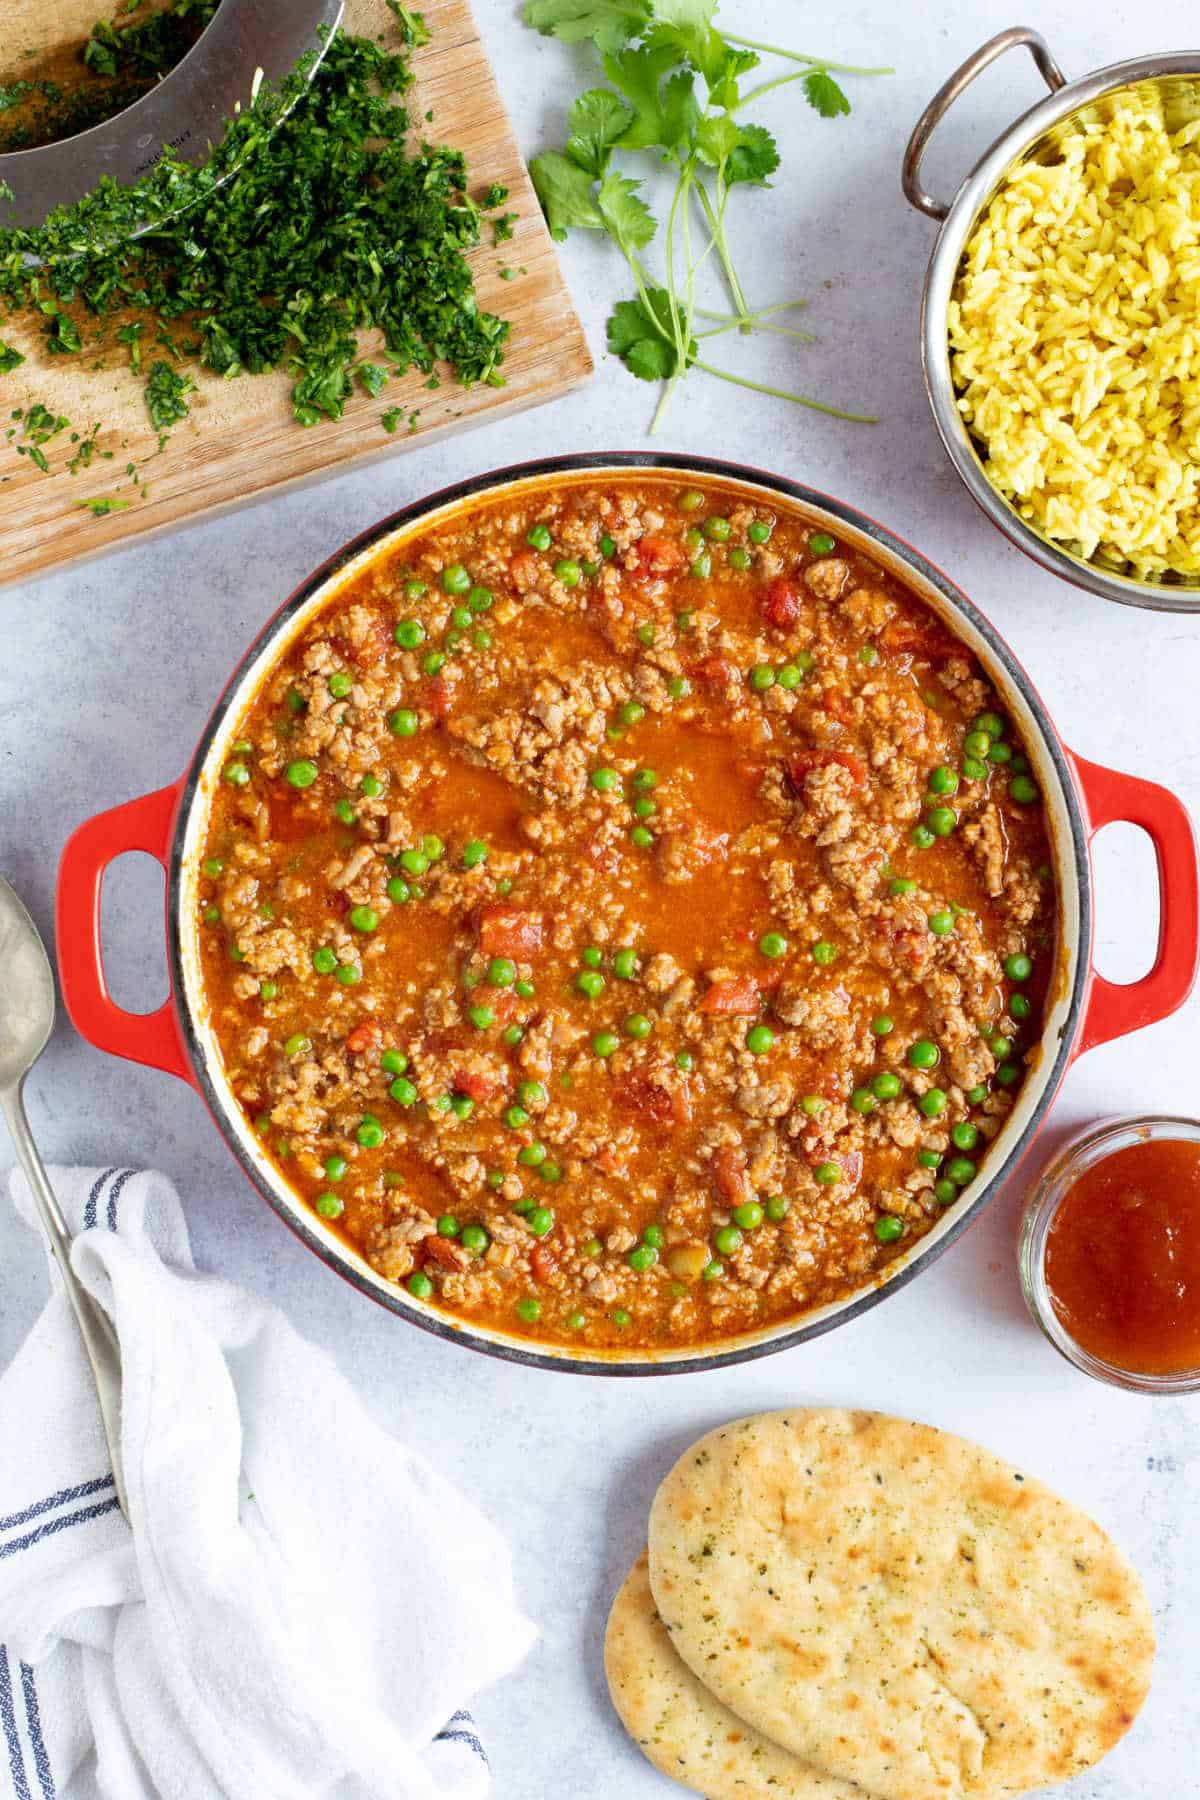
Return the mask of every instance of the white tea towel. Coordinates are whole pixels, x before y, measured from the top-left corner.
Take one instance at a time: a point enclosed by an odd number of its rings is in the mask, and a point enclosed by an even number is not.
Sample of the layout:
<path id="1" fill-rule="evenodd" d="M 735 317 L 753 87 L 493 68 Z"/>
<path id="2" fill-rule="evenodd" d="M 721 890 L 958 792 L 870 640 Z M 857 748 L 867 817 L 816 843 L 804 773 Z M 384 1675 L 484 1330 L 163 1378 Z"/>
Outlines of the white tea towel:
<path id="1" fill-rule="evenodd" d="M 51 1179 L 74 1233 L 74 1267 L 116 1322 L 124 1363 L 123 1453 L 132 1529 L 117 1508 L 91 1375 L 60 1284 L 0 1384 L 0 1796 L 45 1800 L 477 1800 L 491 1785 L 487 1762 L 463 1703 L 520 1663 L 536 1635 L 515 1604 L 509 1551 L 492 1526 L 421 1459 L 379 1430 L 327 1355 L 302 1340 L 278 1311 L 224 1282 L 195 1274 L 178 1196 L 159 1173 L 56 1170 Z M 27 1186 L 15 1175 L 11 1190 L 24 1217 L 34 1220 Z"/>

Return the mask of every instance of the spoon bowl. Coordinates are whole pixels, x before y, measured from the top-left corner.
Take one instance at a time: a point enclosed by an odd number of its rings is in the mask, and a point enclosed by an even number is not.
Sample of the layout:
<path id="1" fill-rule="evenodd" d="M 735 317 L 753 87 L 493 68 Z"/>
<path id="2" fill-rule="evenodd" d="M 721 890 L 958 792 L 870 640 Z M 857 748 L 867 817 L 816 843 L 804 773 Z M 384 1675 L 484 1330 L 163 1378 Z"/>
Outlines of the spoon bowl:
<path id="1" fill-rule="evenodd" d="M 52 1032 L 56 1009 L 55 986 L 50 962 L 34 921 L 9 883 L 0 876 L 0 964 L 5 970 L 5 986 L 0 1008 L 0 1090 L 17 1085 L 41 1055 Z"/>

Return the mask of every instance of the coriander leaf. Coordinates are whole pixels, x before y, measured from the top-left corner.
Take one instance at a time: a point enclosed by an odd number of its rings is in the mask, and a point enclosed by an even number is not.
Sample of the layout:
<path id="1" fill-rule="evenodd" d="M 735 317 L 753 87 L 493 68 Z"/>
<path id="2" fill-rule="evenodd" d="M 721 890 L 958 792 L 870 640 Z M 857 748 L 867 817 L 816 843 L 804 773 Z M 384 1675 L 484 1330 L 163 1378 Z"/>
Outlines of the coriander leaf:
<path id="1" fill-rule="evenodd" d="M 619 357 L 632 374 L 640 379 L 654 381 L 667 379 L 679 372 L 679 355 L 672 333 L 669 296 L 663 288 L 651 287 L 646 290 L 646 303 L 641 298 L 618 303 L 607 323 L 607 341 L 610 352 Z M 695 340 L 689 340 L 684 366 L 692 364 L 699 352 Z"/>
<path id="2" fill-rule="evenodd" d="M 571 107 L 568 119 L 571 134 L 565 147 L 567 156 L 597 177 L 605 173 L 613 146 L 633 122 L 633 112 L 608 88 L 593 88 L 578 96 Z"/>
<path id="3" fill-rule="evenodd" d="M 382 413 L 380 423 L 389 434 L 394 434 L 403 415 L 403 409 L 397 406 L 388 409 Z"/>
<path id="4" fill-rule="evenodd" d="M 568 229 L 574 227 L 603 230 L 606 226 L 592 193 L 594 176 L 560 152 L 548 152 L 530 161 L 529 171 L 552 236 L 558 241 L 565 241 Z"/>
<path id="5" fill-rule="evenodd" d="M 630 150 L 659 146 L 672 149 L 671 124 L 665 117 L 660 96 L 660 86 L 665 75 L 678 61 L 677 50 L 669 44 L 654 47 L 630 48 L 617 55 L 605 55 L 604 64 L 609 81 L 629 101 L 636 117 L 621 139 L 621 148 Z"/>
<path id="6" fill-rule="evenodd" d="M 24 363 L 25 357 L 13 347 L 0 340 L 0 374 L 9 373 Z"/>
<path id="7" fill-rule="evenodd" d="M 641 184 L 610 169 L 601 186 L 597 197 L 599 211 L 605 227 L 627 256 L 632 256 L 653 238 L 657 228 L 655 220 L 637 192 Z"/>
<path id="8" fill-rule="evenodd" d="M 153 425 L 160 433 L 187 417 L 190 409 L 185 396 L 195 388 L 190 377 L 180 376 L 167 362 L 159 360 L 152 365 L 145 387 L 145 399 Z"/>
<path id="9" fill-rule="evenodd" d="M 365 391 L 373 397 L 378 397 L 388 380 L 387 372 L 379 365 L 364 361 L 357 369 L 358 378 Z"/>
<path id="10" fill-rule="evenodd" d="M 705 59 L 712 54 L 712 20 L 717 8 L 717 0 L 653 0 L 654 28 L 652 36 L 656 42 L 671 43 L 677 52 L 677 60 L 688 60 L 702 70 Z"/>
<path id="11" fill-rule="evenodd" d="M 850 114 L 850 101 L 832 76 L 823 70 L 815 69 L 807 74 L 802 84 L 808 103 L 824 118 L 833 118 L 840 114 Z"/>
<path id="12" fill-rule="evenodd" d="M 761 66 L 761 58 L 755 52 L 736 48 L 728 44 L 714 31 L 710 37 L 710 46 L 700 66 L 708 86 L 711 104 L 730 110 L 738 105 L 739 98 L 738 82 L 742 76 Z"/>
<path id="13" fill-rule="evenodd" d="M 422 13 L 413 11 L 399 0 L 387 0 L 388 6 L 400 24 L 404 40 L 410 47 L 419 47 L 431 42 L 431 36 Z"/>
<path id="14" fill-rule="evenodd" d="M 665 84 L 661 92 L 662 128 L 662 143 L 672 149 L 689 142 L 698 122 L 700 113 L 694 92 L 694 77 L 692 73 L 681 69 L 672 75 Z"/>
<path id="15" fill-rule="evenodd" d="M 615 53 L 633 38 L 638 36 L 649 22 L 651 11 L 651 0 L 527 0 L 524 11 L 525 22 L 544 35 L 553 35 L 568 43 L 579 42 L 591 38 L 603 53 Z"/>
<path id="16" fill-rule="evenodd" d="M 95 516 L 102 516 L 127 509 L 132 505 L 130 501 L 113 496 L 98 496 L 90 499 L 80 500 L 74 503 L 78 508 L 88 510 Z"/>
<path id="17" fill-rule="evenodd" d="M 764 127 L 754 124 L 746 124 L 737 134 L 737 140 L 728 158 L 725 176 L 728 185 L 740 183 L 762 186 L 768 186 L 767 177 L 780 166 L 780 155 L 774 138 Z"/>
<path id="18" fill-rule="evenodd" d="M 706 117 L 700 121 L 695 134 L 695 150 L 701 160 L 714 168 L 722 168 L 739 142 L 740 132 L 735 120 L 723 114 Z"/>

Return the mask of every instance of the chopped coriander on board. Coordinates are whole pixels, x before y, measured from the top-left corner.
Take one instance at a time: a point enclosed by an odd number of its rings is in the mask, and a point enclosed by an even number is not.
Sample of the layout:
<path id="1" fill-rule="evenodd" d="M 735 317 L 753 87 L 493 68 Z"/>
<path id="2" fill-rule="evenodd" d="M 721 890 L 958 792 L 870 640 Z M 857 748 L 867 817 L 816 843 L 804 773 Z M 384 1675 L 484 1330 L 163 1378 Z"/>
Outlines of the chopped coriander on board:
<path id="1" fill-rule="evenodd" d="M 152 425 L 162 438 L 189 415 L 198 365 L 227 378 L 285 368 L 293 376 L 292 411 L 303 427 L 341 416 L 356 384 L 374 398 L 391 378 L 415 367 L 434 381 L 443 362 L 460 384 L 501 386 L 508 323 L 479 307 L 465 253 L 480 242 L 483 215 L 508 199 L 501 185 L 473 200 L 462 153 L 412 135 L 403 97 L 412 83 L 407 52 L 429 38 L 420 15 L 389 0 L 396 24 L 390 44 L 340 31 L 310 83 L 294 75 L 277 94 L 263 88 L 252 107 L 234 119 L 206 165 L 198 168 L 169 156 L 132 189 L 107 183 L 36 230 L 0 229 L 0 317 L 45 318 L 44 353 L 126 366 L 143 393 Z M 377 362 L 362 360 L 357 336 L 372 327 L 384 335 Z M 21 355 L 0 343 L 0 377 L 16 368 Z M 40 440 L 24 448 L 47 473 L 51 469 Z M 148 219 L 162 221 L 142 237 L 129 233 Z M 230 166 L 235 171 L 219 189 L 213 181 Z M 176 0 L 176 11 L 192 12 L 192 0 Z"/>
<path id="2" fill-rule="evenodd" d="M 805 303 L 799 299 L 751 310 L 733 262 L 726 229 L 729 200 L 739 187 L 765 187 L 781 163 L 777 144 L 768 129 L 741 116 L 745 107 L 774 90 L 799 82 L 808 105 L 825 121 L 851 111 L 836 74 L 877 75 L 889 70 L 858 68 L 716 30 L 717 0 L 525 0 L 524 19 L 542 34 L 570 44 L 592 42 L 610 85 L 586 89 L 572 104 L 566 146 L 533 159 L 529 170 L 552 233 L 561 242 L 574 227 L 604 232 L 615 242 L 633 274 L 637 295 L 617 305 L 608 322 L 608 347 L 637 378 L 664 384 L 651 430 L 656 430 L 674 388 L 692 367 L 735 384 L 856 422 L 874 421 L 819 400 L 753 381 L 712 365 L 702 352 L 702 341 L 731 331 L 776 333 L 806 343 L 810 335 L 769 321 Z M 665 281 L 656 284 L 641 257 L 660 229 L 637 180 L 613 165 L 614 153 L 650 152 L 677 177 L 664 228 Z M 695 284 L 703 265 L 715 257 L 734 309 L 722 314 L 698 305 Z M 797 66 L 744 92 L 741 84 L 766 55 Z"/>

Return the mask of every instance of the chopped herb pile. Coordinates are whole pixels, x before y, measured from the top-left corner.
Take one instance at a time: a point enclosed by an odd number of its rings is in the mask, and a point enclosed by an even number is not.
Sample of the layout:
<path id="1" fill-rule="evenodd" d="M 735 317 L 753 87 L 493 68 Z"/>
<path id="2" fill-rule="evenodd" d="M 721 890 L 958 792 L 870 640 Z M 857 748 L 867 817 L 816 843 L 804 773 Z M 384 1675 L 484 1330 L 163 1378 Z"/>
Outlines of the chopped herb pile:
<path id="1" fill-rule="evenodd" d="M 426 38 L 421 17 L 394 3 L 403 51 L 339 32 L 310 84 L 299 73 L 235 119 L 207 164 L 199 169 L 169 156 L 132 189 L 107 183 L 36 230 L 0 229 L 0 312 L 42 317 L 46 351 L 58 355 L 119 351 L 142 384 L 151 421 L 161 435 L 187 416 L 196 363 L 227 377 L 287 367 L 293 376 L 293 410 L 302 426 L 341 415 L 356 378 L 369 395 L 381 394 L 391 377 L 416 367 L 437 387 L 436 365 L 443 360 L 463 386 L 482 381 L 499 387 L 508 323 L 479 309 L 464 252 L 480 241 L 482 216 L 508 196 L 496 186 L 477 204 L 467 193 L 467 172 L 461 152 L 408 140 L 409 117 L 401 99 L 412 82 L 405 51 Z M 381 329 L 387 349 L 376 363 L 359 359 L 358 333 Z M 0 375 L 18 366 L 21 356 L 0 341 Z M 135 239 L 130 232 L 150 220 L 158 222 Z"/>
<path id="2" fill-rule="evenodd" d="M 566 146 L 533 159 L 530 171 L 552 233 L 561 242 L 572 227 L 602 231 L 614 240 L 633 273 L 637 296 L 618 305 L 608 321 L 608 347 L 636 377 L 665 384 L 652 430 L 656 428 L 672 390 L 691 366 L 742 386 L 858 422 L 870 421 L 813 399 L 736 376 L 705 361 L 701 342 L 733 330 L 770 332 L 809 342 L 808 334 L 768 321 L 804 303 L 798 299 L 751 311 L 732 259 L 726 230 L 729 199 L 742 187 L 766 187 L 781 161 L 777 145 L 766 127 L 743 119 L 747 106 L 772 91 L 798 82 L 810 107 L 825 120 L 851 111 L 836 74 L 877 75 L 887 70 L 859 69 L 715 30 L 716 0 L 526 0 L 524 16 L 528 24 L 569 44 L 591 41 L 601 59 L 608 85 L 587 89 L 571 105 Z M 660 285 L 648 273 L 641 254 L 658 233 L 658 224 L 642 195 L 642 182 L 619 171 L 613 154 L 649 152 L 677 177 L 664 234 L 665 277 Z M 709 312 L 697 304 L 696 283 L 703 266 L 716 258 L 734 310 Z M 743 92 L 742 83 L 766 55 L 796 66 Z"/>

